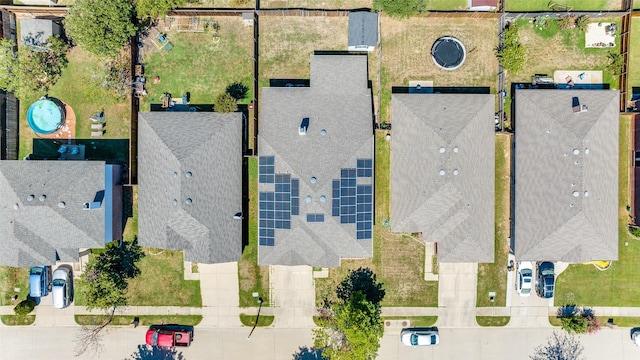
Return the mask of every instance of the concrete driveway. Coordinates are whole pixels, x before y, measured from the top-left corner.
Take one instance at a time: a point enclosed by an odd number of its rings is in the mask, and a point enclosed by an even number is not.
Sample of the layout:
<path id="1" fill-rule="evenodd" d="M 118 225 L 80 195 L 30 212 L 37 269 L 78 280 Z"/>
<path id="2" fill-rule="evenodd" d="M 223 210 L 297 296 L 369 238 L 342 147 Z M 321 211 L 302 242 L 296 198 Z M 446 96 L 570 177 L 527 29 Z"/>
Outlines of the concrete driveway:
<path id="1" fill-rule="evenodd" d="M 314 326 L 312 317 L 316 314 L 315 297 L 315 286 L 312 274 L 312 267 L 308 266 L 270 266 L 270 279 L 271 301 L 275 318 L 274 325 L 279 328 L 308 328 Z"/>
<path id="2" fill-rule="evenodd" d="M 477 263 L 439 263 L 439 308 L 446 308 L 445 315 L 438 318 L 437 325 L 440 327 L 454 327 L 458 328 L 478 326 L 475 319 L 476 313 L 476 307 Z"/>

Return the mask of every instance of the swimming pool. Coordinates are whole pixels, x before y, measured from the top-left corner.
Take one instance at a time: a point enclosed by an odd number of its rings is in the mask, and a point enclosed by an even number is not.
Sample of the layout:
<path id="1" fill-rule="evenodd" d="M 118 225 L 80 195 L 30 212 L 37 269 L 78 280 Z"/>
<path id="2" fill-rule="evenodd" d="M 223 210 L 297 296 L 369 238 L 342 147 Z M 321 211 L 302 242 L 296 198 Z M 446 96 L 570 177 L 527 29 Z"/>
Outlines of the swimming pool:
<path id="1" fill-rule="evenodd" d="M 64 106 L 59 102 L 54 99 L 42 98 L 34 103 L 28 108 L 27 118 L 29 125 L 36 133 L 43 134 L 49 134 L 58 130 L 63 125 L 65 117 Z"/>

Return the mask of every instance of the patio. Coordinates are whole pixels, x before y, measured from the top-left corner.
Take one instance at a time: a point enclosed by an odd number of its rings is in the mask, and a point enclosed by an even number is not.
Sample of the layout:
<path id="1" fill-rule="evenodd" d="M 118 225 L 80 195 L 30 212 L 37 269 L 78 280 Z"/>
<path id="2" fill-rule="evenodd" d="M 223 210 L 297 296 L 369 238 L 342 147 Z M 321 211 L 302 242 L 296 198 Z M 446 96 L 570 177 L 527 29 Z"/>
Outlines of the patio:
<path id="1" fill-rule="evenodd" d="M 614 23 L 590 23 L 588 26 L 587 31 L 585 35 L 585 48 L 602 48 L 615 47 L 615 42 L 617 29 L 617 25 Z"/>

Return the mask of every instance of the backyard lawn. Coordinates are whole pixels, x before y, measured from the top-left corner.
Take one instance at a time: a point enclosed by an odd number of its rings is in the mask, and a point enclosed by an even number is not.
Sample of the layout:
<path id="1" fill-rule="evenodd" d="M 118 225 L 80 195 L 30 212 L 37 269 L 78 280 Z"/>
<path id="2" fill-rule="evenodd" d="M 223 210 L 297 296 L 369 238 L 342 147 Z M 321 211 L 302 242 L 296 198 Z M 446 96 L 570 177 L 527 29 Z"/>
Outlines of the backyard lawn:
<path id="1" fill-rule="evenodd" d="M 509 219 L 510 215 L 510 165 L 511 159 L 510 154 L 511 136 L 506 134 L 496 134 L 495 153 L 495 220 L 495 254 L 493 263 L 484 263 L 478 264 L 477 301 L 477 306 L 482 307 L 495 306 L 500 307 L 506 305 L 507 278 L 507 268 L 509 248 L 508 238 L 510 237 Z M 491 303 L 487 294 L 492 291 L 496 293 L 495 302 Z"/>
<path id="2" fill-rule="evenodd" d="M 434 86 L 477 86 L 490 87 L 492 92 L 496 92 L 498 63 L 493 50 L 498 42 L 497 33 L 497 19 L 426 17 L 416 17 L 399 21 L 382 14 L 381 23 L 382 49 L 382 77 L 381 121 L 390 122 L 391 116 L 389 109 L 391 98 L 391 87 L 396 86 L 408 86 L 410 80 L 432 80 Z M 462 42 L 466 49 L 467 57 L 464 63 L 459 69 L 452 71 L 445 71 L 436 66 L 429 54 L 435 40 L 444 35 L 454 36 Z"/>
<path id="3" fill-rule="evenodd" d="M 625 205 L 629 203 L 629 180 L 630 116 L 620 116 L 620 127 L 619 210 L 619 261 L 615 261 L 607 271 L 600 271 L 591 265 L 572 265 L 557 277 L 555 304 L 556 306 L 568 303 L 573 303 L 583 306 L 600 306 L 633 307 L 640 306 L 640 268 L 638 264 L 640 257 L 640 240 L 629 234 L 627 227 L 629 216 Z"/>
<path id="4" fill-rule="evenodd" d="M 356 269 L 360 267 L 369 267 L 376 273 L 378 281 L 383 282 L 386 294 L 381 306 L 408 306 L 433 307 L 438 305 L 438 281 L 424 281 L 425 244 L 408 235 L 391 233 L 389 228 L 382 225 L 384 219 L 389 219 L 390 143 L 385 140 L 385 133 L 376 132 L 376 163 L 375 168 L 376 200 L 374 235 L 374 255 L 372 259 L 342 260 L 340 267 L 329 269 L 329 278 L 321 279 L 316 279 L 316 301 L 320 306 L 325 297 L 331 300 L 335 300 L 335 288 L 346 275 L 350 269 Z"/>
<path id="5" fill-rule="evenodd" d="M 48 91 L 48 96 L 57 98 L 71 106 L 75 114 L 76 120 L 76 139 L 90 139 L 90 118 L 95 112 L 104 110 L 105 115 L 106 129 L 103 138 L 110 139 L 129 139 L 130 109 L 130 99 L 118 99 L 102 86 L 101 74 L 104 74 L 101 60 L 97 59 L 78 47 L 73 47 L 68 54 L 69 63 L 58 82 Z M 29 106 L 41 96 L 46 94 L 37 94 L 32 98 L 20 99 L 20 142 L 19 159 L 23 158 L 32 152 L 32 139 L 36 136 L 29 126 L 26 117 Z"/>
<path id="6" fill-rule="evenodd" d="M 22 300 L 26 299 L 29 294 L 29 268 L 20 268 L 4 266 L 0 266 L 0 306 L 15 305 Z M 10 298 L 16 294 L 18 294 L 18 300 L 14 302 Z M 14 290 L 19 288 L 18 293 Z"/>
<path id="7" fill-rule="evenodd" d="M 631 22 L 631 26 L 629 50 L 629 69 L 632 69 L 628 73 L 628 98 L 630 101 L 632 94 L 632 87 L 640 87 L 640 71 L 636 70 L 640 68 L 640 18 L 632 17 Z"/>
<path id="8" fill-rule="evenodd" d="M 257 158 L 253 157 L 249 159 L 249 198 L 254 201 L 249 201 L 249 244 L 245 247 L 242 255 L 242 259 L 238 264 L 239 294 L 239 301 L 240 307 L 255 307 L 256 300 L 252 295 L 253 292 L 258 292 L 263 300 L 263 306 L 269 306 L 269 266 L 258 266 L 258 200 L 258 171 Z"/>
<path id="9" fill-rule="evenodd" d="M 214 99 L 219 93 L 223 93 L 228 85 L 238 82 L 243 84 L 249 88 L 247 95 L 240 103 L 249 103 L 252 99 L 251 95 L 253 86 L 253 27 L 244 25 L 240 17 L 217 17 L 198 20 L 218 24 L 217 39 L 212 25 L 203 32 L 180 32 L 174 29 L 166 32 L 166 38 L 173 46 L 171 51 L 160 50 L 151 45 L 149 41 L 145 41 L 144 54 L 144 70 L 147 81 L 146 89 L 149 94 L 142 98 L 140 104 L 140 111 L 149 111 L 150 103 L 161 104 L 161 94 L 168 92 L 175 98 L 181 98 L 183 94 L 190 93 L 190 104 L 212 104 Z M 160 83 L 154 84 L 152 80 L 156 76 L 160 76 Z"/>
<path id="10" fill-rule="evenodd" d="M 591 10 L 595 11 L 602 10 L 620 10 L 622 2 L 619 0 L 591 0 L 587 1 L 583 0 L 560 0 L 556 1 L 542 0 L 505 0 L 505 7 L 506 11 L 516 12 L 519 11 L 551 11 L 549 4 L 552 3 L 570 6 L 573 11 L 586 10 Z M 558 10 L 566 10 L 564 9 L 558 8 Z"/>

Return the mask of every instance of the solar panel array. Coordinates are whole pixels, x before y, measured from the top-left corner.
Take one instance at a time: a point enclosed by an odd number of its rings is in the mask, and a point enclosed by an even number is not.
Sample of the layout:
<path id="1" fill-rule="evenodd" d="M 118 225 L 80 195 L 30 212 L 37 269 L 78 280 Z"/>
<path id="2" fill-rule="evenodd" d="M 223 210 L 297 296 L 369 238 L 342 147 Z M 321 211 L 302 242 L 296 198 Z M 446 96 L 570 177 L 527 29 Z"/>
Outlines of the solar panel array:
<path id="1" fill-rule="evenodd" d="M 274 191 L 261 191 L 259 194 L 259 245 L 266 246 L 274 246 L 275 240 L 275 229 L 291 229 L 291 215 L 299 215 L 299 179 L 292 179 L 290 174 L 275 174 L 275 157 L 259 157 L 259 183 L 274 184 Z"/>
<path id="2" fill-rule="evenodd" d="M 324 222 L 324 214 L 320 213 L 314 214 L 316 213 L 311 213 L 307 214 L 307 222 Z"/>
<path id="3" fill-rule="evenodd" d="M 357 159 L 357 168 L 345 168 L 341 169 L 341 179 L 332 181 L 332 216 L 339 217 L 341 224 L 356 224 L 356 239 L 372 239 L 373 185 L 357 185 L 357 178 L 371 178 L 373 174 L 373 164 L 372 159 Z"/>

